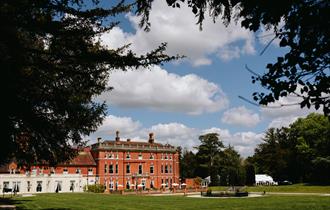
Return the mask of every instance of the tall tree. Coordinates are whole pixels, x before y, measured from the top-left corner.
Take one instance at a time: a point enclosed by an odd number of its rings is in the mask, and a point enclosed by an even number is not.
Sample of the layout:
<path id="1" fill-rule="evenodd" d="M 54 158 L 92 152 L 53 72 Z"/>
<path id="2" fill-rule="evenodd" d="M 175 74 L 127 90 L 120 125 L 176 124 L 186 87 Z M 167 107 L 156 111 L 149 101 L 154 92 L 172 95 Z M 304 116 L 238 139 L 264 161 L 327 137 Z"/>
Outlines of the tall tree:
<path id="1" fill-rule="evenodd" d="M 191 151 L 187 151 L 189 150 L 185 149 L 182 155 L 181 161 L 180 164 L 180 174 L 183 179 L 188 178 L 193 178 L 197 176 L 196 169 L 197 171 L 198 165 L 196 158 L 196 155 Z"/>
<path id="2" fill-rule="evenodd" d="M 199 136 L 199 141 L 200 139 L 201 144 L 197 147 L 198 151 L 196 155 L 201 167 L 204 168 L 204 171 L 207 171 L 209 176 L 211 177 L 211 184 L 213 185 L 217 185 L 219 184 L 218 173 L 219 175 L 218 170 L 220 161 L 220 157 L 221 151 L 224 146 L 222 142 L 219 138 L 219 134 L 215 133 L 210 133 L 203 135 Z"/>
<path id="3" fill-rule="evenodd" d="M 252 158 L 257 167 L 258 173 L 267 173 L 273 176 L 277 180 L 281 180 L 288 179 L 294 182 L 308 182 L 329 183 L 330 155 L 329 141 L 330 131 L 330 123 L 328 118 L 319 114 L 311 114 L 304 118 L 299 119 L 287 128 L 277 129 L 272 128 L 267 131 L 264 139 L 264 143 L 258 145 Z"/>
<path id="4" fill-rule="evenodd" d="M 295 149 L 297 155 L 296 158 L 296 165 L 297 163 L 301 164 L 301 171 L 303 175 L 301 178 L 303 180 L 307 180 L 313 182 L 330 183 L 330 175 L 329 171 L 330 167 L 330 138 L 329 140 L 330 132 L 330 123 L 329 119 L 321 115 L 313 113 L 309 115 L 305 118 L 300 118 L 290 126 L 290 140 L 292 141 L 296 140 L 296 144 Z"/>
<path id="5" fill-rule="evenodd" d="M 100 44 L 97 38 L 102 33 L 112 29 L 117 24 L 116 16 L 131 9 L 132 5 L 126 4 L 122 1 L 110 8 L 103 8 L 98 4 L 98 0 L 87 1 L 83 0 L 2 0 L 0 6 L 0 32 L 2 36 L 0 43 L 0 64 L 3 72 L 4 96 L 2 124 L 4 128 L 0 149 L 0 165 L 14 157 L 23 164 L 45 161 L 52 164 L 66 160 L 74 155 L 73 147 L 83 143 L 81 136 L 90 134 L 100 125 L 105 115 L 106 104 L 93 101 L 94 97 L 107 90 L 107 79 L 111 70 L 118 69 L 125 70 L 131 68 L 144 67 L 170 60 L 174 58 L 163 54 L 165 48 L 164 44 L 150 53 L 140 56 L 135 55 L 127 46 L 117 49 L 108 49 Z"/>
<path id="6" fill-rule="evenodd" d="M 281 147 L 282 141 L 286 141 L 288 139 L 286 129 L 277 129 L 271 128 L 266 131 L 265 137 L 263 139 L 263 143 L 259 144 L 255 150 L 255 153 L 253 158 L 258 169 L 257 173 L 265 173 L 271 175 L 275 180 L 279 180 L 286 179 L 285 174 L 286 169 L 287 171 L 287 163 L 286 159 L 289 155 L 288 153 L 289 148 L 285 148 Z"/>
<path id="7" fill-rule="evenodd" d="M 220 184 L 223 185 L 232 185 L 230 186 L 244 185 L 245 183 L 245 171 L 242 164 L 242 160 L 239 154 L 233 147 L 229 145 L 228 147 L 224 149 L 219 169 L 220 173 Z"/>
<path id="8" fill-rule="evenodd" d="M 253 71 L 252 83 L 257 82 L 268 91 L 253 94 L 253 98 L 261 104 L 266 105 L 291 94 L 301 98 L 299 103 L 301 107 L 309 107 L 313 105 L 316 109 L 322 108 L 325 115 L 330 116 L 330 76 L 329 71 L 330 51 L 328 46 L 330 41 L 330 32 L 328 28 L 330 24 L 330 19 L 328 13 L 330 6 L 330 2 L 321 0 L 292 0 L 266 1 L 250 0 L 248 1 L 238 0 L 167 0 L 168 5 L 174 7 L 180 7 L 180 5 L 185 3 L 190 7 L 197 18 L 197 23 L 202 27 L 206 12 L 215 20 L 220 17 L 225 25 L 228 25 L 234 15 L 236 20 L 241 20 L 241 26 L 255 32 L 263 26 L 267 29 L 274 28 L 272 41 L 276 39 L 280 40 L 280 47 L 284 47 L 288 50 L 283 56 L 279 56 L 276 62 L 267 64 L 268 71 L 262 75 L 257 74 Z M 141 21 L 141 26 L 150 27 L 148 20 L 149 12 L 153 0 L 137 0 L 138 14 L 144 15 Z"/>
<path id="9" fill-rule="evenodd" d="M 251 186 L 255 184 L 256 180 L 255 182 L 255 167 L 253 163 L 253 159 L 250 157 L 248 157 L 245 161 L 244 165 L 245 171 L 245 185 Z"/>

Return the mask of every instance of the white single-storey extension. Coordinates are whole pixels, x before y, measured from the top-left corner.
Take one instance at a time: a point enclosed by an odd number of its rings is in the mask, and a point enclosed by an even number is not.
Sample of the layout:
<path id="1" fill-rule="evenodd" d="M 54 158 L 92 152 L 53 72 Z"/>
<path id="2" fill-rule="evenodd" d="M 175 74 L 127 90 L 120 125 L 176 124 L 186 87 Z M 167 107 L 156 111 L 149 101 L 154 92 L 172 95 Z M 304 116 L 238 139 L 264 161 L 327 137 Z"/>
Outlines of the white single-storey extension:
<path id="1" fill-rule="evenodd" d="M 278 185 L 278 183 L 274 181 L 272 177 L 266 174 L 256 174 L 255 177 L 256 185 Z"/>
<path id="2" fill-rule="evenodd" d="M 95 176 L 85 177 L 80 174 L 47 174 L 39 175 L 17 174 L 0 174 L 0 193 L 6 193 L 4 194 L 13 193 L 21 194 L 28 193 L 40 193 L 63 192 L 83 192 L 84 188 L 87 184 L 95 184 L 96 180 Z"/>

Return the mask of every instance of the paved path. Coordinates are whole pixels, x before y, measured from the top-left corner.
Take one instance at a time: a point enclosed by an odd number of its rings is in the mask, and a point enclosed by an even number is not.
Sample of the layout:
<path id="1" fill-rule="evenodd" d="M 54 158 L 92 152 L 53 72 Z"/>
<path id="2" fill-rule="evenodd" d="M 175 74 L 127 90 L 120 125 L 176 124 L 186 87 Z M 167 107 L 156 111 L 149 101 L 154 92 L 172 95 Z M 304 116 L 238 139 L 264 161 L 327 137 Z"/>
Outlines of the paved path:
<path id="1" fill-rule="evenodd" d="M 330 193 L 309 193 L 293 192 L 266 192 L 265 195 L 309 195 L 324 196 L 330 196 Z M 265 194 L 262 192 L 249 192 L 252 194 Z"/>
<path id="2" fill-rule="evenodd" d="M 265 194 L 262 192 L 249 192 L 249 197 L 257 197 L 265 195 L 285 195 L 304 196 L 308 195 L 319 196 L 330 196 L 330 193 L 304 193 L 286 192 L 266 192 Z M 183 193 L 166 193 L 152 194 L 148 194 L 148 196 L 181 196 L 196 197 L 200 197 L 200 192 L 190 192 L 185 194 Z M 237 198 L 236 196 L 235 198 Z"/>

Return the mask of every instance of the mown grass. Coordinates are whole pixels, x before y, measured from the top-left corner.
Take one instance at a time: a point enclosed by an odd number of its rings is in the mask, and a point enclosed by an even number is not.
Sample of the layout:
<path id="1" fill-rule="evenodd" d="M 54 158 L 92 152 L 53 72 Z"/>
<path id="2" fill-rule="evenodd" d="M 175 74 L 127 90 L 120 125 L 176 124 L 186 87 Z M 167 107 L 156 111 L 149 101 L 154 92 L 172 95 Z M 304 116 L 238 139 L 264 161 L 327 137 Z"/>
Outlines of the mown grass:
<path id="1" fill-rule="evenodd" d="M 193 198 L 181 196 L 139 196 L 135 195 L 128 196 L 86 193 L 64 193 L 62 194 L 41 194 L 31 197 L 23 197 L 11 199 L 11 202 L 19 208 L 17 209 L 33 210 L 31 209 L 58 210 L 109 210 L 131 210 L 135 209 L 148 210 L 197 210 L 201 209 L 252 210 L 258 209 L 263 210 L 273 210 L 277 209 L 286 210 L 296 209 L 303 210 L 330 210 L 330 196 L 267 196 L 251 198 L 229 198 L 225 199 L 217 198 Z"/>
<path id="2" fill-rule="evenodd" d="M 330 186 L 320 186 L 301 184 L 295 184 L 293 185 L 271 186 L 252 186 L 246 187 L 246 190 L 249 192 L 264 192 L 262 191 L 269 192 L 283 192 L 302 193 L 330 193 Z M 211 187 L 212 190 L 218 190 L 220 191 L 228 189 L 228 187 L 219 186 L 216 187 Z"/>

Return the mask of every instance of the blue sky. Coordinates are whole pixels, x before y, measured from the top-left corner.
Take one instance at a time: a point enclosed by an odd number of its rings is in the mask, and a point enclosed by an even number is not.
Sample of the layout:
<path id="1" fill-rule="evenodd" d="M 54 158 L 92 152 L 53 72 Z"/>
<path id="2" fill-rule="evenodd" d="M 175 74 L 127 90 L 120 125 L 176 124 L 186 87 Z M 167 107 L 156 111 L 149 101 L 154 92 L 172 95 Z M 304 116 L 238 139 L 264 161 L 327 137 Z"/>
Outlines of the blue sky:
<path id="1" fill-rule="evenodd" d="M 143 54 L 157 47 L 163 42 L 168 42 L 167 53 L 171 55 L 181 54 L 188 57 L 159 66 L 125 72 L 112 70 L 109 81 L 109 86 L 115 87 L 113 91 L 101 95 L 95 100 L 104 101 L 109 105 L 108 115 L 103 124 L 96 132 L 86 138 L 94 142 L 97 137 L 105 139 L 114 139 L 115 130 L 119 130 L 122 138 L 130 138 L 137 141 L 146 140 L 149 132 L 155 132 L 156 141 L 190 149 L 199 144 L 198 136 L 208 132 L 217 132 L 225 145 L 233 145 L 243 157 L 253 154 L 254 147 L 262 141 L 263 133 L 270 127 L 277 127 L 286 126 L 298 118 L 316 110 L 302 110 L 297 106 L 290 106 L 282 108 L 262 108 L 243 101 L 237 96 L 242 96 L 252 100 L 252 92 L 264 90 L 258 85 L 251 83 L 251 73 L 245 69 L 245 64 L 261 75 L 265 70 L 266 64 L 275 61 L 278 56 L 284 53 L 285 49 L 278 48 L 276 39 L 261 56 L 260 53 L 272 37 L 272 31 L 261 30 L 255 34 L 234 24 L 224 27 L 221 21 L 214 24 L 211 19 L 204 20 L 203 31 L 200 31 L 189 8 L 174 9 L 167 7 L 165 1 L 155 0 L 150 16 L 151 31 L 147 33 L 137 26 L 140 19 L 133 14 L 126 14 L 123 18 L 121 24 L 108 33 L 102 35 L 100 39 L 103 44 L 112 49 L 131 43 L 131 49 L 138 54 Z M 270 106 L 277 106 L 297 102 L 297 97 L 282 98 Z"/>

